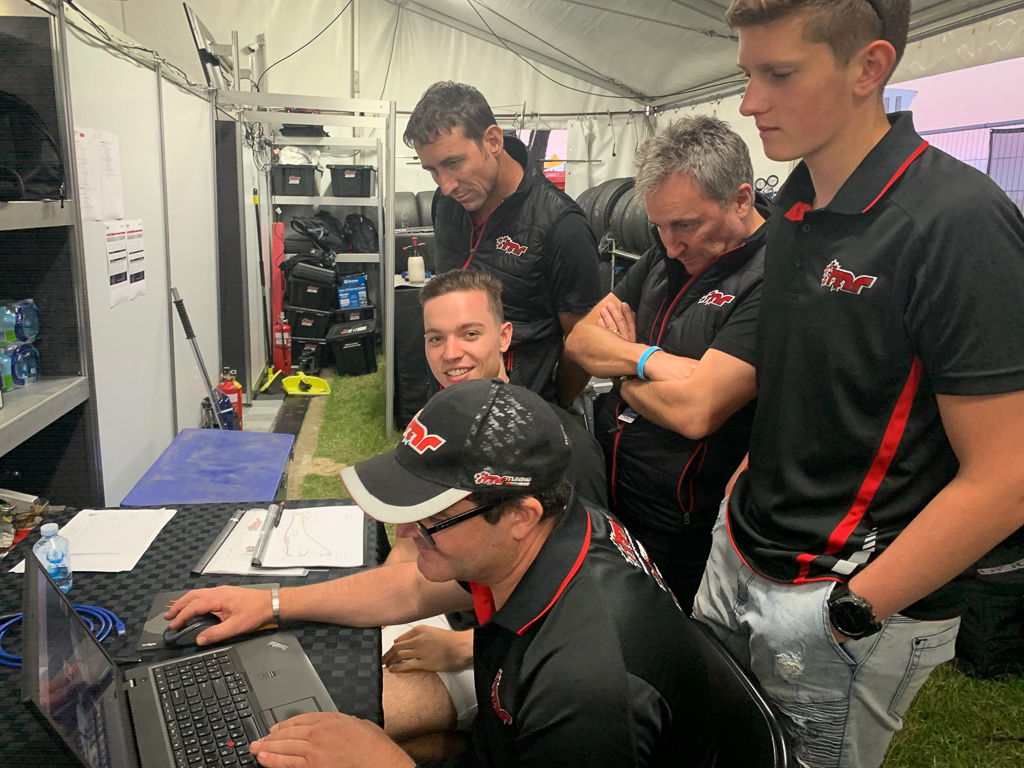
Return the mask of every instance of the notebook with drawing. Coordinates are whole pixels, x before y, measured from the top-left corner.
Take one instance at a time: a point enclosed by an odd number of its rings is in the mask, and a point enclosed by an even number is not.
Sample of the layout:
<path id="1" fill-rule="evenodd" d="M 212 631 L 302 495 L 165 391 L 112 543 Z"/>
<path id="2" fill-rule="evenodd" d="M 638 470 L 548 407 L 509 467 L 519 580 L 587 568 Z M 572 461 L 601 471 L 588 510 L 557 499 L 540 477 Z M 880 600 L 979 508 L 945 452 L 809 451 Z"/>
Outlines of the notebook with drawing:
<path id="1" fill-rule="evenodd" d="M 268 732 L 271 724 L 310 711 L 338 711 L 298 641 L 291 633 L 282 632 L 204 650 L 174 659 L 120 671 L 34 557 L 27 557 L 25 570 L 22 697 L 81 765 L 91 768 L 195 768 L 199 766 L 255 766 L 248 744 Z"/>

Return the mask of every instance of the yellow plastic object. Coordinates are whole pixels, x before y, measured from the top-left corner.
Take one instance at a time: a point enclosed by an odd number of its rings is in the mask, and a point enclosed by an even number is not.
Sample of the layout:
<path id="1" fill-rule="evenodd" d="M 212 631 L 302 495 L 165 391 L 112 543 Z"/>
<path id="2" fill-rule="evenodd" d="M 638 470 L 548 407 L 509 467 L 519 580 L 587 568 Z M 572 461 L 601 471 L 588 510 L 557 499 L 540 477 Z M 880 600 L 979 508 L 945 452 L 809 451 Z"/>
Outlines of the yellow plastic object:
<path id="1" fill-rule="evenodd" d="M 327 381 L 319 377 L 313 376 L 309 376 L 300 371 L 295 375 L 285 377 L 282 381 L 283 388 L 286 394 L 291 395 L 326 395 L 331 393 L 330 386 Z"/>

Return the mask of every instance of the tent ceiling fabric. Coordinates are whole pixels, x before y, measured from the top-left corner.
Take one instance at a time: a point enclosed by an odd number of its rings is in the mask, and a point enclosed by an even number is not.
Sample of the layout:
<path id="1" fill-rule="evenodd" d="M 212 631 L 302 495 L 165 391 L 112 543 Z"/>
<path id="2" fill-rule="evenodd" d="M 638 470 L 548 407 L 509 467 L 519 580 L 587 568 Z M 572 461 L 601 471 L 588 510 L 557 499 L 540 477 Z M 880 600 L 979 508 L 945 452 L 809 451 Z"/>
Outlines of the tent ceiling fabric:
<path id="1" fill-rule="evenodd" d="M 627 4 L 612 0 L 386 0 L 397 7 L 509 49 L 543 68 L 549 67 L 595 86 L 597 93 L 631 96 L 641 103 L 662 104 L 683 103 L 735 91 L 743 85 L 736 68 L 736 37 L 724 22 L 726 0 L 632 0 Z M 912 40 L 1023 6 L 1018 0 L 913 0 Z"/>
<path id="2" fill-rule="evenodd" d="M 745 84 L 736 67 L 736 39 L 723 20 L 728 0 L 492 0 L 354 0 L 358 9 L 357 60 L 359 95 L 395 100 L 399 110 L 410 110 L 429 83 L 446 78 L 472 83 L 483 91 L 497 111 L 512 114 L 578 115 L 706 103 L 740 92 Z M 1024 0 L 912 0 L 911 44 L 895 81 L 1022 55 L 1024 44 Z M 268 64 L 288 55 L 315 36 L 345 5 L 346 0 L 302 0 L 299 11 L 295 0 L 188 0 L 220 42 L 228 42 L 234 29 L 244 44 L 265 32 Z M 263 88 L 281 93 L 348 97 L 352 84 L 353 9 L 348 10 L 323 36 L 272 70 Z M 179 0 L 77 0 L 82 5 L 189 72 L 193 80 L 203 80 Z"/>

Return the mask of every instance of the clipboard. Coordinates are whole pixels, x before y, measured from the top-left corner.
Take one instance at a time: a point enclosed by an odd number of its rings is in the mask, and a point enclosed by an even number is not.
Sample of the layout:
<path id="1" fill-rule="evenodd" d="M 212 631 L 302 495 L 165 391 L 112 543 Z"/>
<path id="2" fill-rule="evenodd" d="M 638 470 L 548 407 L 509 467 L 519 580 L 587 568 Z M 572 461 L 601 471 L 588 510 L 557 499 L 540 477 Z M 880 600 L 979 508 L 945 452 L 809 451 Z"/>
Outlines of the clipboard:
<path id="1" fill-rule="evenodd" d="M 218 534 L 214 539 L 206 551 L 191 569 L 191 575 L 201 575 L 221 546 L 231 534 L 236 526 L 241 521 L 246 511 L 241 509 L 236 509 Z"/>

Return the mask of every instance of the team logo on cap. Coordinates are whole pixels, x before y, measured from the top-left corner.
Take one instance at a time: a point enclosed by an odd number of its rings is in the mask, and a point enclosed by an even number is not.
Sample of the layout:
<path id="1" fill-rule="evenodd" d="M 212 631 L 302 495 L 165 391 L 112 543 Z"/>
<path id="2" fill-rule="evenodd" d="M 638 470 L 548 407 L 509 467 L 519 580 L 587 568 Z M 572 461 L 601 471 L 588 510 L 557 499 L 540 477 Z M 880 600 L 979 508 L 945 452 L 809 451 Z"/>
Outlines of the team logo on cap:
<path id="1" fill-rule="evenodd" d="M 872 287 L 877 280 L 877 276 L 867 275 L 856 275 L 852 272 L 841 267 L 838 261 L 834 259 L 824 268 L 821 285 L 829 288 L 830 292 L 841 291 L 856 294 L 860 294 L 863 289 Z"/>
<path id="2" fill-rule="evenodd" d="M 528 249 L 528 247 L 517 243 L 507 236 L 503 235 L 496 240 L 496 245 L 497 249 L 515 256 L 523 255 Z"/>
<path id="3" fill-rule="evenodd" d="M 480 471 L 474 475 L 474 482 L 479 485 L 500 485 L 529 486 L 532 481 L 532 477 L 528 476 L 502 476 L 489 473 L 484 471 Z"/>
<path id="4" fill-rule="evenodd" d="M 697 304 L 706 305 L 722 306 L 732 302 L 736 297 L 733 295 L 725 294 L 718 290 L 713 290 L 702 297 Z"/>
<path id="5" fill-rule="evenodd" d="M 420 422 L 417 414 L 410 422 L 403 434 L 402 442 L 419 454 L 423 454 L 426 450 L 436 450 L 446 442 L 444 438 L 438 435 L 429 433 L 427 427 Z"/>

